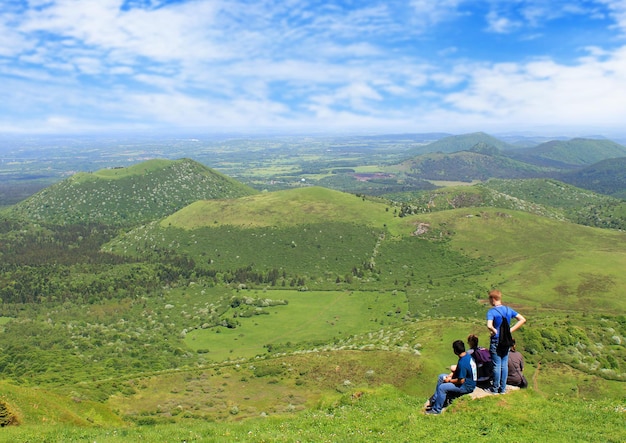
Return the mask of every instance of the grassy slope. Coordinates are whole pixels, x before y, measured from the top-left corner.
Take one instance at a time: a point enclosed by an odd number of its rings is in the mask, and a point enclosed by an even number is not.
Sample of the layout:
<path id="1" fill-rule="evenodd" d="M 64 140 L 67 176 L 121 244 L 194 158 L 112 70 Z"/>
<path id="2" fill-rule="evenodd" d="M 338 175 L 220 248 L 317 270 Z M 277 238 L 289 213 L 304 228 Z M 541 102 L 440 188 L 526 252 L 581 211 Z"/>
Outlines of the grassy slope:
<path id="1" fill-rule="evenodd" d="M 121 426 L 123 422 L 109 407 L 98 402 L 84 401 L 57 394 L 50 390 L 17 386 L 4 382 L 0 382 L 0 401 L 10 406 L 11 411 L 17 418 L 20 425 L 30 426 L 43 425 L 57 425 L 62 424 L 82 427 L 87 426 Z M 0 432 L 0 440 L 6 441 L 2 436 L 5 432 Z"/>
<path id="2" fill-rule="evenodd" d="M 480 277 L 483 285 L 500 287 L 511 301 L 542 309 L 552 309 L 579 310 L 583 304 L 586 310 L 613 312 L 626 312 L 626 302 L 620 295 L 626 287 L 626 276 L 621 270 L 626 269 L 626 233 L 604 230 L 558 221 L 521 212 L 506 210 L 466 208 L 414 216 L 435 226 L 444 226 L 455 234 L 451 236 L 451 245 L 456 249 L 472 256 L 491 259 L 494 264 L 488 274 Z M 567 297 L 562 297 L 563 292 L 561 288 L 568 288 Z M 408 226 L 414 221 L 406 220 Z"/>
<path id="3" fill-rule="evenodd" d="M 596 205 L 610 201 L 614 201 L 614 199 L 588 190 L 575 187 L 565 183 L 550 179 L 503 180 L 494 179 L 488 181 L 480 186 L 500 192 L 507 195 L 549 207 L 564 209 L 579 209 L 589 205 Z"/>
<path id="4" fill-rule="evenodd" d="M 350 194 L 319 187 L 307 187 L 291 190 L 260 194 L 242 198 L 232 201 L 199 201 L 166 218 L 161 222 L 161 226 L 179 227 L 185 229 L 194 229 L 205 226 L 228 225 L 249 227 L 266 226 L 291 226 L 301 224 L 331 221 L 336 222 L 355 222 L 380 227 L 391 220 L 391 215 L 386 210 L 389 205 L 364 199 Z"/>
<path id="5" fill-rule="evenodd" d="M 352 195 L 316 188 L 297 190 L 242 198 L 232 202 L 200 202 L 165 219 L 161 224 L 190 228 L 204 224 L 281 225 L 304 223 L 312 220 L 337 219 L 387 227 L 395 236 L 384 240 L 376 261 L 381 267 L 402 268 L 402 264 L 385 264 L 385 258 L 391 259 L 398 255 L 391 252 L 385 256 L 384 251 L 398 241 L 410 248 L 411 235 L 418 223 L 429 223 L 433 231 L 449 232 L 452 246 L 458 251 L 471 257 L 492 261 L 494 265 L 486 274 L 477 279 L 481 285 L 501 287 L 513 297 L 530 305 L 554 308 L 560 305 L 575 311 L 583 301 L 590 310 L 626 311 L 626 304 L 619 295 L 626 286 L 626 278 L 620 270 L 626 268 L 626 234 L 619 232 L 591 228 L 516 211 L 487 208 L 469 208 L 412 216 L 403 218 L 393 217 L 384 204 L 362 200 Z M 602 291 L 604 297 L 597 297 L 595 291 Z M 245 214 L 252 214 L 248 220 L 244 219 Z M 408 264 L 411 257 L 407 257 L 403 263 Z M 403 250 L 399 247 L 390 250 Z"/>
<path id="6" fill-rule="evenodd" d="M 518 210 L 561 220 L 566 220 L 583 225 L 614 229 L 626 229 L 626 202 L 552 179 L 491 179 L 486 182 L 470 186 L 458 186 L 448 185 L 444 188 L 428 191 L 397 193 L 386 195 L 390 199 L 401 202 L 413 213 L 439 211 L 464 207 L 489 207 Z"/>
<path id="7" fill-rule="evenodd" d="M 58 441 L 68 442 L 91 441 L 105 442 L 148 441 L 225 442 L 240 441 L 265 441 L 282 442 L 305 441 L 339 441 L 362 442 L 397 441 L 422 441 L 445 442 L 455 439 L 462 441 L 487 439 L 494 442 L 529 441 L 567 442 L 574 441 L 597 442 L 620 442 L 626 440 L 626 431 L 623 425 L 625 408 L 608 401 L 583 401 L 560 397 L 548 397 L 535 390 L 518 391 L 505 396 L 493 396 L 479 400 L 459 399 L 444 415 L 432 417 L 422 414 L 423 398 L 405 394 L 389 386 L 381 389 L 363 389 L 360 397 L 354 399 L 352 391 L 331 398 L 321 399 L 315 408 L 299 413 L 291 408 L 251 420 L 239 421 L 232 413 L 220 423 L 205 420 L 181 419 L 180 425 L 170 424 L 151 426 L 85 428 L 62 426 L 27 426 L 6 428 L 1 431 L 8 441 Z"/>

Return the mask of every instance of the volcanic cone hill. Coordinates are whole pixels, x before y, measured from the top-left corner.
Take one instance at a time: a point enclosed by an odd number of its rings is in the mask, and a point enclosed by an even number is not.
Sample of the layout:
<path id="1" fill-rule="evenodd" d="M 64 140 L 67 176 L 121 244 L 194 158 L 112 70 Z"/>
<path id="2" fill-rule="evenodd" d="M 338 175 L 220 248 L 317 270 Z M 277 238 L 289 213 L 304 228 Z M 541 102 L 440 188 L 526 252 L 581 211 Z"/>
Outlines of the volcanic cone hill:
<path id="1" fill-rule="evenodd" d="M 67 179 L 43 190 L 11 208 L 8 213 L 37 223 L 42 221 L 62 225 L 84 223 L 102 223 L 112 225 L 130 226 L 167 216 L 195 201 L 203 199 L 230 199 L 254 194 L 256 191 L 239 182 L 190 159 L 178 160 L 151 160 L 125 168 L 104 169 L 91 173 L 78 173 Z"/>

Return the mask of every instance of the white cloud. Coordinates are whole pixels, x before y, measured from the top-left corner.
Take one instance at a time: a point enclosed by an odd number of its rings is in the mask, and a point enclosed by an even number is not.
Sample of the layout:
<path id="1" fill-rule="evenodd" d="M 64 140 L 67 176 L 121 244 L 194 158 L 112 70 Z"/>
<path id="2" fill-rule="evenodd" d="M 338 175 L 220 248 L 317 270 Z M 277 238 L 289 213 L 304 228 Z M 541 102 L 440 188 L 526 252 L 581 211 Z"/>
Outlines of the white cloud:
<path id="1" fill-rule="evenodd" d="M 74 65 L 81 71 L 85 70 L 84 57 L 100 60 L 100 73 L 107 74 L 109 69 L 117 71 L 120 65 L 128 69 L 131 65 L 143 69 L 151 63 L 182 64 L 200 59 L 206 62 L 231 57 L 232 53 L 226 44 L 219 41 L 220 35 L 214 21 L 217 3 L 206 1 L 187 3 L 154 10 L 134 9 L 121 11 L 122 0 L 59 0 L 43 4 L 41 9 L 27 11 L 17 28 L 22 34 L 42 37 L 37 50 L 43 68 L 50 67 L 61 60 Z M 96 75 L 96 65 L 92 63 L 88 73 Z M 29 56 L 29 48 L 24 47 L 23 51 Z M 82 54 L 76 59 L 77 47 Z"/>
<path id="2" fill-rule="evenodd" d="M 454 15 L 458 14 L 458 6 L 468 0 L 439 0 L 435 1 L 429 0 L 411 0 L 410 4 L 415 13 L 417 21 L 425 25 L 431 26 L 443 21 L 448 20 Z"/>
<path id="3" fill-rule="evenodd" d="M 622 48 L 605 61 L 592 57 L 584 57 L 579 63 L 572 65 L 563 65 L 550 60 L 539 60 L 524 64 L 498 64 L 491 66 L 472 66 L 468 72 L 469 86 L 466 90 L 448 95 L 447 100 L 458 112 L 481 117 L 484 123 L 493 124 L 499 122 L 509 126 L 530 127 L 550 123 L 556 126 L 568 124 L 573 127 L 615 127 L 626 118 L 626 110 L 623 105 L 626 100 L 626 49 Z"/>
<path id="4" fill-rule="evenodd" d="M 597 0 L 606 6 L 615 20 L 617 25 L 620 29 L 622 33 L 626 33 L 626 0 Z"/>
<path id="5" fill-rule="evenodd" d="M 522 25 L 519 22 L 513 21 L 508 18 L 498 14 L 494 11 L 490 11 L 486 18 L 488 26 L 487 27 L 488 31 L 499 33 L 509 33 L 514 31 Z"/>
<path id="6" fill-rule="evenodd" d="M 626 60 L 622 52 L 596 42 L 581 59 L 560 63 L 540 54 L 511 54 L 510 64 L 473 61 L 464 42 L 447 41 L 438 46 L 437 24 L 452 29 L 455 19 L 472 20 L 478 25 L 472 31 L 486 39 L 507 39 L 512 31 L 523 29 L 535 36 L 549 32 L 549 21 L 567 14 L 612 14 L 623 38 L 626 28 L 626 1 L 592 0 L 583 2 L 524 0 L 482 0 L 481 8 L 471 9 L 476 0 L 375 0 L 352 3 L 359 8 L 347 8 L 348 3 L 293 0 L 236 1 L 198 0 L 168 4 L 152 1 L 152 7 L 121 10 L 123 0 L 45 0 L 28 2 L 33 8 L 21 15 L 0 5 L 0 98 L 6 111 L 0 119 L 18 122 L 9 112 L 29 118 L 25 128 L 30 129 L 35 118 L 46 128 L 87 127 L 99 119 L 108 124 L 231 127 L 336 127 L 391 128 L 443 130 L 474 124 L 473 130 L 486 130 L 489 125 L 523 126 L 571 120 L 574 124 L 616 122 L 626 117 L 621 109 Z"/>

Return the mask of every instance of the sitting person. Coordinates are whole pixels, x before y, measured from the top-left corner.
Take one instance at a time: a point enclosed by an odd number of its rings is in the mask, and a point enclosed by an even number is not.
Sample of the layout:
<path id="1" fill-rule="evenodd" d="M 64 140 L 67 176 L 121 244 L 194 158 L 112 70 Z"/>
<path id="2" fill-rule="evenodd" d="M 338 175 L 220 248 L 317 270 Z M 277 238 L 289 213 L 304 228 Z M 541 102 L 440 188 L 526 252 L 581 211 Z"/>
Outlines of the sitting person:
<path id="1" fill-rule="evenodd" d="M 476 386 L 476 365 L 470 354 L 465 351 L 465 343 L 461 340 L 455 340 L 452 345 L 453 350 L 458 359 L 457 365 L 452 374 L 442 374 L 439 376 L 435 392 L 426 411 L 427 414 L 441 414 L 446 400 L 449 395 L 459 396 L 473 392 Z"/>
<path id="2" fill-rule="evenodd" d="M 470 334 L 467 339 L 469 350 L 467 351 L 472 357 L 476 363 L 477 369 L 477 386 L 487 389 L 491 387 L 491 385 L 493 374 L 493 365 L 491 358 L 490 351 L 487 349 L 478 345 L 479 340 L 477 336 L 473 334 Z"/>
<path id="3" fill-rule="evenodd" d="M 513 340 L 513 344 L 510 348 L 508 360 L 508 370 L 507 383 L 508 385 L 517 386 L 521 388 L 525 388 L 529 385 L 523 373 L 524 367 L 524 359 L 521 353 L 516 350 L 515 340 Z"/>

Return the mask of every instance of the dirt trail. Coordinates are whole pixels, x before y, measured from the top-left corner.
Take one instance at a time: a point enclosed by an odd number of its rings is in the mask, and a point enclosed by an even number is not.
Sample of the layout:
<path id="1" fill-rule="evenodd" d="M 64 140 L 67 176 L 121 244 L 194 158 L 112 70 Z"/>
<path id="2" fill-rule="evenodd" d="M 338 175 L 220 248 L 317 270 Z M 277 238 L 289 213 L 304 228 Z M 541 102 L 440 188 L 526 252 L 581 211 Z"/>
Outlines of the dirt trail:
<path id="1" fill-rule="evenodd" d="M 537 364 L 536 370 L 534 371 L 532 379 L 533 387 L 534 390 L 538 392 L 540 392 L 538 388 L 538 379 L 539 371 L 541 366 L 541 362 L 539 361 Z"/>

